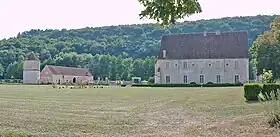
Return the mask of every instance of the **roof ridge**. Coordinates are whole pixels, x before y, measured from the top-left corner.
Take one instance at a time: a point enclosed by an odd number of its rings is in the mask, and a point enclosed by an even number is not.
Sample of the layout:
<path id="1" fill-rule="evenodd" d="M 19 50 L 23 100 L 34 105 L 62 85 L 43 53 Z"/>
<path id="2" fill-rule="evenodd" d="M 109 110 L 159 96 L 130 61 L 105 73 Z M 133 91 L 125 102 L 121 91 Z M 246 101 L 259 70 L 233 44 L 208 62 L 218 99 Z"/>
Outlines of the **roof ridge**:
<path id="1" fill-rule="evenodd" d="M 205 32 L 196 32 L 184 33 L 170 34 L 162 35 L 165 36 L 178 36 L 193 35 L 201 35 L 205 33 L 206 32 L 206 34 L 214 34 L 217 32 L 215 31 L 208 31 L 210 32 L 205 31 Z M 222 34 L 237 33 L 248 33 L 248 31 L 242 31 L 244 30 L 240 31 L 219 31 L 220 36 Z"/>
<path id="2" fill-rule="evenodd" d="M 69 75 L 84 76 L 89 75 L 86 73 L 90 73 L 88 74 L 92 75 L 88 68 L 81 68 L 75 67 L 59 66 L 51 65 L 47 65 L 44 67 L 49 67 L 51 69 L 52 73 L 60 75 Z"/>
<path id="3" fill-rule="evenodd" d="M 216 58 L 248 58 L 249 53 L 248 52 L 248 31 L 228 31 L 226 32 L 218 32 L 220 33 L 212 32 L 207 32 L 205 36 L 205 32 L 193 33 L 178 34 L 166 35 L 162 37 L 160 51 L 159 59 L 165 58 L 168 59 L 200 59 L 205 58 L 203 59 Z M 163 50 L 165 50 L 167 55 L 163 58 Z"/>
<path id="4" fill-rule="evenodd" d="M 27 60 L 33 60 L 40 61 L 38 57 L 36 56 L 34 52 L 31 52 L 31 53 L 27 55 Z"/>

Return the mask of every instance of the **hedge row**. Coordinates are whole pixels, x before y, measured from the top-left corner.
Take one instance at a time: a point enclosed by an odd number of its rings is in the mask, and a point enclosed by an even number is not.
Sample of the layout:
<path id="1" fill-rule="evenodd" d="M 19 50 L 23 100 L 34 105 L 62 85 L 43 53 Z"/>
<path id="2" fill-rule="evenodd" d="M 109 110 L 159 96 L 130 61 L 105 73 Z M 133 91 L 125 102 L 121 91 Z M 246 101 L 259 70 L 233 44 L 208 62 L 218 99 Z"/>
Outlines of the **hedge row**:
<path id="1" fill-rule="evenodd" d="M 256 101 L 260 99 L 263 100 L 271 100 L 273 99 L 273 95 L 272 97 L 273 94 L 276 100 L 278 97 L 278 90 L 280 90 L 280 84 L 278 83 L 270 83 L 262 84 L 258 83 L 254 83 L 252 84 L 245 84 L 244 87 L 244 96 L 247 101 Z"/>
<path id="2" fill-rule="evenodd" d="M 228 87 L 237 86 L 241 86 L 244 84 L 240 83 L 236 84 L 226 83 L 223 83 L 219 84 L 133 84 L 132 87 Z"/>

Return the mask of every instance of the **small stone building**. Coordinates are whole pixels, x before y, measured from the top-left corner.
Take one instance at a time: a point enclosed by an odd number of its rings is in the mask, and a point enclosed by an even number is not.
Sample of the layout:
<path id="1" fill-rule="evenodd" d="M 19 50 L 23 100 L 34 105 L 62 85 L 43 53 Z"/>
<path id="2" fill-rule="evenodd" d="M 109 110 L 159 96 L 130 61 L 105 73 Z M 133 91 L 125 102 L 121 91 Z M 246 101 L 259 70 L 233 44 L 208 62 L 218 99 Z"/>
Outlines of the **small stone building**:
<path id="1" fill-rule="evenodd" d="M 92 83 L 93 81 L 93 77 L 89 70 L 85 68 L 78 68 L 70 67 L 58 66 L 46 65 L 43 69 L 40 74 L 40 83 L 45 84 L 55 83 L 60 84 L 72 83 L 72 84 L 85 82 Z"/>
<path id="2" fill-rule="evenodd" d="M 26 57 L 28 58 L 24 61 L 23 70 L 23 83 L 26 84 L 39 84 L 40 76 L 40 61 L 37 56 L 33 53 L 31 53 Z"/>

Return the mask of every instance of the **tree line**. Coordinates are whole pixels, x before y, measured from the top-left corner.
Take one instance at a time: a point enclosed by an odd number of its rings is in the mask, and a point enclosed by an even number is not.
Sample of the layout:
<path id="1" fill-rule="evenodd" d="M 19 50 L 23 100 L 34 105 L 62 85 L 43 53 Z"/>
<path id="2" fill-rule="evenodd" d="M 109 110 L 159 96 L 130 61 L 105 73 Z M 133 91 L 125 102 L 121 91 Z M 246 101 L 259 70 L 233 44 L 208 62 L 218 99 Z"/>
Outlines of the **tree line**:
<path id="1" fill-rule="evenodd" d="M 169 34 L 189 33 L 209 31 L 207 32 L 219 31 L 223 32 L 228 31 L 237 31 L 244 30 L 248 32 L 249 38 L 248 46 L 251 46 L 258 36 L 270 29 L 270 24 L 277 16 L 257 15 L 259 16 L 235 17 L 230 17 L 218 19 L 203 20 L 179 23 L 165 28 L 157 24 L 127 25 L 100 27 L 93 28 L 89 27 L 78 29 L 74 29 L 68 30 L 64 29 L 58 30 L 49 29 L 43 30 L 34 29 L 20 33 L 15 37 L 7 39 L 0 40 L 0 78 L 22 78 L 22 63 L 28 53 L 33 52 L 37 53 L 41 62 L 41 68 L 48 64 L 77 67 L 87 67 L 91 69 L 92 73 L 96 76 L 108 76 L 112 79 L 128 79 L 132 76 L 139 76 L 147 79 L 153 75 L 154 71 L 154 64 L 156 57 L 159 53 L 161 36 Z M 252 76 L 252 71 L 250 71 Z"/>

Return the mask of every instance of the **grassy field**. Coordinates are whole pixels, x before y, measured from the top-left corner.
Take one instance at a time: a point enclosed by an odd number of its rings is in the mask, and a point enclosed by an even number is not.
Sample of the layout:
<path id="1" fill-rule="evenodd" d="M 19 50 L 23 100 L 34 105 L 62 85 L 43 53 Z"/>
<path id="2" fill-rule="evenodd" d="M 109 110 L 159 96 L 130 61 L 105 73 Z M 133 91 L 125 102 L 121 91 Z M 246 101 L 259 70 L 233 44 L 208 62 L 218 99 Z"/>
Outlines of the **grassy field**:
<path id="1" fill-rule="evenodd" d="M 115 87 L 99 89 L 94 88 L 82 89 L 55 89 L 50 86 L 30 86 L 8 85 L 0 85 L 0 130 L 2 133 L 15 132 L 23 132 L 35 135 L 46 136 L 127 136 L 162 136 L 179 137 L 183 136 L 192 137 L 202 136 L 221 137 L 239 136 L 250 137 L 279 136 L 276 130 L 268 127 L 263 107 L 260 103 L 245 103 L 243 96 L 243 90 L 241 87 L 223 88 L 123 88 Z"/>

